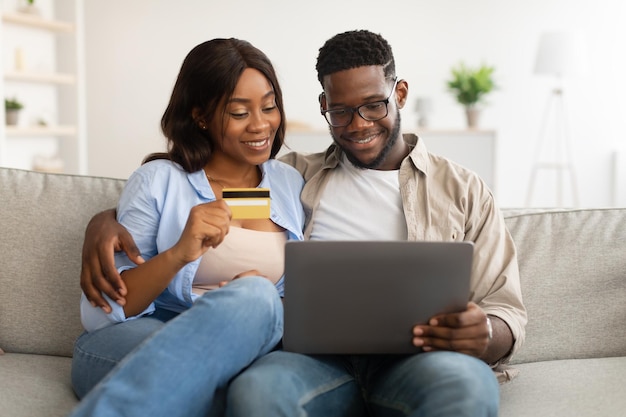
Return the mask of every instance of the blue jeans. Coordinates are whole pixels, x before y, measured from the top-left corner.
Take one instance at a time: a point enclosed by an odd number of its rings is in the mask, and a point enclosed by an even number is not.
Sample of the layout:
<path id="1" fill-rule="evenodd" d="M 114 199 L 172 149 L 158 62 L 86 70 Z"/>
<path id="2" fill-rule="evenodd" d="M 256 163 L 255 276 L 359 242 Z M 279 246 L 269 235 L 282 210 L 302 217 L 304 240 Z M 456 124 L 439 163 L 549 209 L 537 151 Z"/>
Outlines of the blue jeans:
<path id="1" fill-rule="evenodd" d="M 283 324 L 282 303 L 275 287 L 269 280 L 259 277 L 247 277 L 235 280 L 224 287 L 207 293 L 197 300 L 190 309 L 180 314 L 159 311 L 152 316 L 132 320 L 82 335 L 76 342 L 72 373 L 73 386 L 79 396 L 88 393 L 70 416 L 181 416 L 188 417 L 222 416 L 226 389 L 231 379 L 257 359 L 271 351 L 282 338 Z"/>
<path id="2" fill-rule="evenodd" d="M 497 416 L 499 404 L 499 385 L 491 369 L 481 360 L 455 352 L 433 352 L 407 356 L 376 355 L 368 356 L 348 356 L 330 355 L 310 356 L 280 351 L 275 351 L 261 358 L 231 382 L 227 395 L 226 416 L 239 417 L 255 415 L 264 416 L 354 417 L 367 416 L 455 416 Z"/>

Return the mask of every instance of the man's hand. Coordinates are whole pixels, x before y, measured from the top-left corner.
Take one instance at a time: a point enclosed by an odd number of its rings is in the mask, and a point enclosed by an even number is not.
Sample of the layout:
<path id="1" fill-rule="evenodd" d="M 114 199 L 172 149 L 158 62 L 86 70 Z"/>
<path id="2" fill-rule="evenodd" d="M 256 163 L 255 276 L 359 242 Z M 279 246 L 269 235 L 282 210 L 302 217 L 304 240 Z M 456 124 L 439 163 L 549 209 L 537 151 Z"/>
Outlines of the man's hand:
<path id="1" fill-rule="evenodd" d="M 132 262 L 139 264 L 144 262 L 134 241 L 128 231 L 116 221 L 115 210 L 111 209 L 97 214 L 93 217 L 87 226 L 82 250 L 81 287 L 87 298 L 94 307 L 98 306 L 107 313 L 111 312 L 111 307 L 103 297 L 102 292 L 121 305 L 125 305 L 126 287 L 115 266 L 114 255 L 115 251 L 124 251 Z"/>
<path id="2" fill-rule="evenodd" d="M 489 364 L 494 363 L 508 353 L 512 347 L 513 339 L 510 330 L 504 321 L 494 316 L 490 316 L 492 326 L 492 339 L 490 339 L 489 326 L 487 322 L 487 316 L 480 307 L 473 302 L 469 302 L 466 310 L 462 312 L 435 316 L 431 319 L 427 325 L 416 325 L 413 330 L 413 345 L 422 347 L 424 351 L 446 350 L 464 353 L 482 359 Z"/>

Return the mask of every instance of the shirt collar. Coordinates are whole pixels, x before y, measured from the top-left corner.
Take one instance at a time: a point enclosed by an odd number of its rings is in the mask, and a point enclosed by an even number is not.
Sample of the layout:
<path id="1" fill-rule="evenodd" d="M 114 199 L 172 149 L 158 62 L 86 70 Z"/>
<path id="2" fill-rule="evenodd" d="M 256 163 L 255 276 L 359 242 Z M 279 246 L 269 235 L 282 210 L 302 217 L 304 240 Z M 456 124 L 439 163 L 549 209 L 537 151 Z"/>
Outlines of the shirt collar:
<path id="1" fill-rule="evenodd" d="M 417 170 L 421 171 L 428 176 L 429 166 L 429 162 L 428 153 L 424 141 L 415 134 L 404 134 L 403 137 L 406 143 L 411 147 L 411 151 L 408 159 L 413 165 Z"/>

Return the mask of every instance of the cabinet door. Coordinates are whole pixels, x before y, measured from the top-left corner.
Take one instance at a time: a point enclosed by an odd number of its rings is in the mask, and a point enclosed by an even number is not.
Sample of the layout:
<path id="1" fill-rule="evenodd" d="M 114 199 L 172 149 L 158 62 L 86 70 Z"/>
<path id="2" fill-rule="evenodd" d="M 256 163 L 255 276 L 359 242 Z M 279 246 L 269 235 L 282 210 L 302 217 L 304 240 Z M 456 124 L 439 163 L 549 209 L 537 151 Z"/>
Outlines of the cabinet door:
<path id="1" fill-rule="evenodd" d="M 477 173 L 487 184 L 494 193 L 496 185 L 496 135 L 495 131 L 487 130 L 460 130 L 456 131 L 452 130 L 425 130 L 417 133 L 424 141 L 429 152 L 443 156 Z"/>

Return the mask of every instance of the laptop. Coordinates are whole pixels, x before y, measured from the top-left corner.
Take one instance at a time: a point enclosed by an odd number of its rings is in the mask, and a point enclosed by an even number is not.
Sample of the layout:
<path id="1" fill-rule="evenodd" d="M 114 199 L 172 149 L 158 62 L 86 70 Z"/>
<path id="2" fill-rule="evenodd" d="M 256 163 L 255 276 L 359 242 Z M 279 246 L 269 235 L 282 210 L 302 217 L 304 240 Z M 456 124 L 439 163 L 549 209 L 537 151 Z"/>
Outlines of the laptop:
<path id="1" fill-rule="evenodd" d="M 473 244 L 468 242 L 352 241 L 288 241 L 285 247 L 285 283 L 283 348 L 287 351 L 310 354 L 407 354 L 420 352 L 421 348 L 412 345 L 412 329 L 414 325 L 426 323 L 435 314 L 463 311 L 468 303 L 473 251 Z"/>

